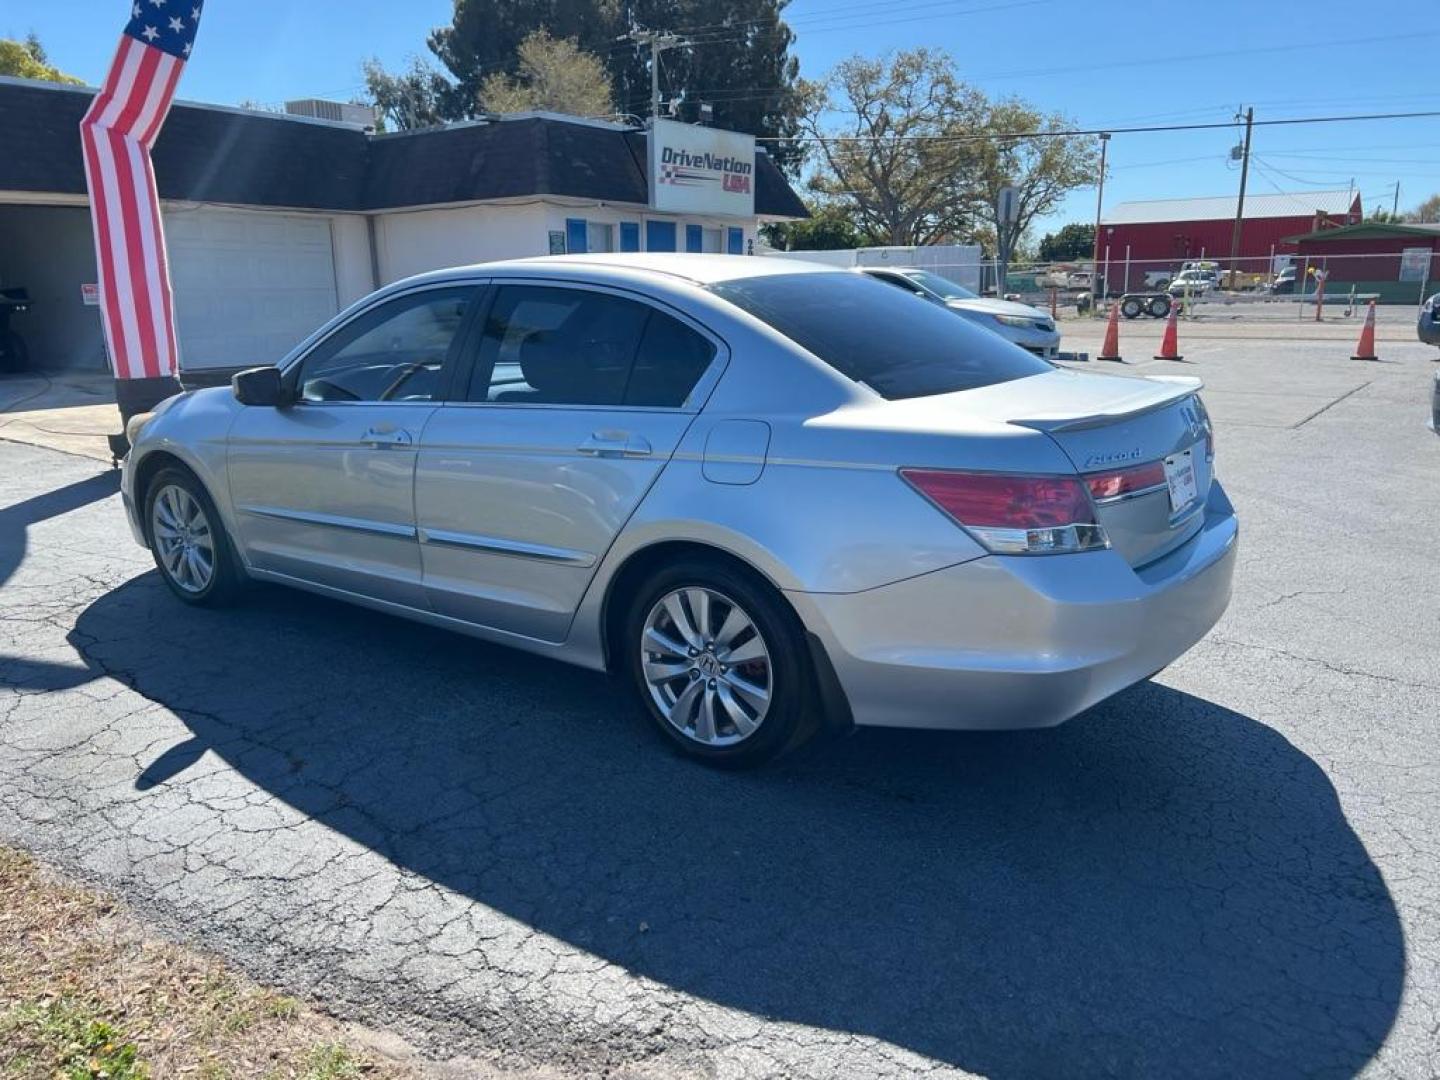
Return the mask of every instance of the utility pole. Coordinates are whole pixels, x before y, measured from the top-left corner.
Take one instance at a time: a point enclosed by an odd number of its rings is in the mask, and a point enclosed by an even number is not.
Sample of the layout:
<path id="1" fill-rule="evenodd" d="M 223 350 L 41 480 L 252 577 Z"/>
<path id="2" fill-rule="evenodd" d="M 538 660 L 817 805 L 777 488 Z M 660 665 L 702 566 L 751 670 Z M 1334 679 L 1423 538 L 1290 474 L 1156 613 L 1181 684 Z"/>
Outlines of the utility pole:
<path id="1" fill-rule="evenodd" d="M 1392 207 L 1392 222 L 1398 218 L 1398 205 L 1400 193 L 1400 181 L 1398 180 L 1394 184 L 1395 189 Z"/>
<path id="2" fill-rule="evenodd" d="M 1102 305 L 1098 302 L 1094 292 L 1100 284 L 1101 221 L 1103 209 L 1103 197 L 1108 145 L 1111 135 L 1108 131 L 1099 134 L 1101 142 L 1101 155 L 1097 188 L 1097 202 L 1092 259 L 1091 311 L 1093 317 L 1098 317 Z M 1108 289 L 1102 288 L 1100 300 Z"/>
<path id="3" fill-rule="evenodd" d="M 1253 122 L 1253 107 L 1248 107 L 1244 115 L 1245 131 L 1242 155 L 1242 165 L 1236 214 L 1232 234 L 1232 240 L 1230 256 L 1231 287 L 1234 288 L 1239 269 L 1238 265 L 1241 242 L 1244 205 L 1250 159 Z M 1236 120 L 1241 119 L 1237 113 Z"/>
<path id="4" fill-rule="evenodd" d="M 662 52 L 672 48 L 687 46 L 691 43 L 673 33 L 636 28 L 629 33 L 621 36 L 620 40 L 629 40 L 641 45 L 647 45 L 650 51 L 651 101 L 651 121 L 659 118 L 661 103 L 659 80 L 659 59 Z"/>

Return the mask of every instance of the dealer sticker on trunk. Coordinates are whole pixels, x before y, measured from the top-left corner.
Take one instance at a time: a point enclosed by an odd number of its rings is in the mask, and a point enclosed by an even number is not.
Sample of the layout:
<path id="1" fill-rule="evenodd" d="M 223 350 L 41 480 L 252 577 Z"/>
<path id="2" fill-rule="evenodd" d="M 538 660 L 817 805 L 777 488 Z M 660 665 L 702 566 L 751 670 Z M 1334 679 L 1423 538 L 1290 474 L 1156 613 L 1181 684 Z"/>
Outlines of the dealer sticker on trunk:
<path id="1" fill-rule="evenodd" d="M 1177 514 L 1200 497 L 1200 483 L 1195 476 L 1195 445 L 1186 450 L 1165 458 L 1165 481 L 1171 491 L 1171 514 Z"/>
<path id="2" fill-rule="evenodd" d="M 1164 462 L 1164 468 L 1167 482 L 1172 513 L 1176 513 L 1190 506 L 1198 497 L 1198 482 L 1194 463 L 1196 447 L 1193 447 L 1166 458 Z"/>

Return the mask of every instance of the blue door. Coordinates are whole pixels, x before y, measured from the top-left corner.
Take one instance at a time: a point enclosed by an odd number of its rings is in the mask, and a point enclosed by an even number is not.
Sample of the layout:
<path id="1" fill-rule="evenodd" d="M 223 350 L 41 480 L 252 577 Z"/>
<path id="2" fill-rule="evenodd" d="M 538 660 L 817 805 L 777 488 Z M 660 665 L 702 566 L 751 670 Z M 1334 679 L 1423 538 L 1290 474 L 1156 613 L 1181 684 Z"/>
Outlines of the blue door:
<path id="1" fill-rule="evenodd" d="M 727 232 L 727 253 L 734 255 L 740 255 L 744 254 L 744 233 L 743 228 L 737 227 L 728 227 Z"/>
<path id="2" fill-rule="evenodd" d="M 646 250 L 652 252 L 676 252 L 676 224 L 671 221 L 650 220 L 646 222 Z"/>
<path id="3" fill-rule="evenodd" d="M 639 224 L 635 222 L 620 222 L 620 251 L 625 252 L 640 252 L 640 231 Z"/>
<path id="4" fill-rule="evenodd" d="M 566 219 L 567 252 L 572 253 L 586 253 L 588 248 L 587 222 L 583 219 Z"/>
<path id="5" fill-rule="evenodd" d="M 699 253 L 703 251 L 703 236 L 701 226 L 696 224 L 686 224 L 686 252 Z"/>

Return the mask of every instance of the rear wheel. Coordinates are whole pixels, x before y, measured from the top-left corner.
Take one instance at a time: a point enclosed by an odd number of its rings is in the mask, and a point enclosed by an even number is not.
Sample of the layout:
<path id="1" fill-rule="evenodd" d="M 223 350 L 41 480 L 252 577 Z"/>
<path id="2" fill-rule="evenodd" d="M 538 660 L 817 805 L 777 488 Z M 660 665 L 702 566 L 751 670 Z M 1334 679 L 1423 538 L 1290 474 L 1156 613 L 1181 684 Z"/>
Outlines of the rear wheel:
<path id="1" fill-rule="evenodd" d="M 189 471 L 178 468 L 165 468 L 154 477 L 146 492 L 146 528 L 155 562 L 171 592 L 187 603 L 203 606 L 219 606 L 231 601 L 244 583 L 233 549 L 217 511 L 202 484 Z"/>
<path id="2" fill-rule="evenodd" d="M 1134 319 L 1140 316 L 1144 310 L 1144 306 L 1138 298 L 1130 297 L 1124 300 L 1121 305 L 1121 314 L 1128 319 Z"/>
<path id="3" fill-rule="evenodd" d="M 651 576 L 637 592 L 626 620 L 627 666 L 639 698 L 654 722 L 670 741 L 690 756 L 719 766 L 742 767 L 760 764 L 805 741 L 815 730 L 814 677 L 800 620 L 767 583 L 721 561 L 695 560 L 664 568 Z"/>
<path id="4" fill-rule="evenodd" d="M 1151 299 L 1148 306 L 1149 314 L 1154 318 L 1164 318 L 1168 316 L 1171 307 L 1171 303 L 1168 297 L 1157 296 Z"/>

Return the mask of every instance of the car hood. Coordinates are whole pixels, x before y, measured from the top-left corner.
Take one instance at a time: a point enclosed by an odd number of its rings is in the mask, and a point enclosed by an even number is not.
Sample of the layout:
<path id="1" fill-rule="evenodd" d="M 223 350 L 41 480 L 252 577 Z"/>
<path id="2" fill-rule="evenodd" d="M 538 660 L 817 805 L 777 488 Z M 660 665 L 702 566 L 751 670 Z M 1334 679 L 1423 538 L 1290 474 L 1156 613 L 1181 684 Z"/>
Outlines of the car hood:
<path id="1" fill-rule="evenodd" d="M 1038 320 L 1049 320 L 1049 314 L 1029 305 L 1005 300 L 984 298 L 956 299 L 945 301 L 945 305 L 951 309 L 995 315 L 1001 315 Z"/>

